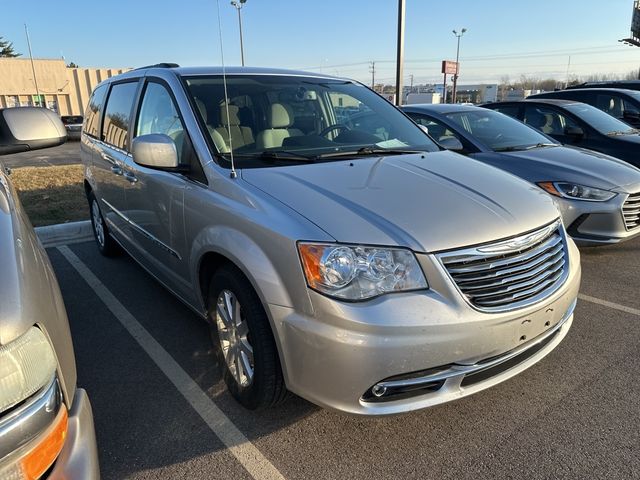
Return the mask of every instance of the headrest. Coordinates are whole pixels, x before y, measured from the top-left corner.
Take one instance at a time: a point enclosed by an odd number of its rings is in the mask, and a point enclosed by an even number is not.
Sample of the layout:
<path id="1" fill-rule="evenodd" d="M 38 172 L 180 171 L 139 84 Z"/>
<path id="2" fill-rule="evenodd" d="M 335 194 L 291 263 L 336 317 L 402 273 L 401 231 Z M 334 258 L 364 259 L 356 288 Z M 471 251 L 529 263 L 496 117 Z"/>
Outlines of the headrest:
<path id="1" fill-rule="evenodd" d="M 293 123 L 293 112 L 290 106 L 285 104 L 277 103 L 271 104 L 269 114 L 267 120 L 270 128 L 286 128 L 290 127 Z"/>
<path id="2" fill-rule="evenodd" d="M 220 107 L 220 111 L 221 125 L 225 127 L 230 126 L 239 126 L 240 124 L 239 116 L 238 115 L 239 107 L 235 105 L 227 105 L 223 103 Z M 226 115 L 228 110 L 228 116 Z"/>
<path id="3" fill-rule="evenodd" d="M 198 98 L 195 98 L 195 102 L 205 124 L 209 123 L 208 122 L 208 118 L 206 106 L 202 100 Z"/>

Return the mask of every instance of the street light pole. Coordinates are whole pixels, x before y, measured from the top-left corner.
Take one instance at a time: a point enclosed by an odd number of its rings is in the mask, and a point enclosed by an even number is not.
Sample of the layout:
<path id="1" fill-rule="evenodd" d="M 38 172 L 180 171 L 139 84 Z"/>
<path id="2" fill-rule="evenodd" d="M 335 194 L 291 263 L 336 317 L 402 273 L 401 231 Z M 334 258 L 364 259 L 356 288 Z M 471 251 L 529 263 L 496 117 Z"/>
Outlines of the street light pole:
<path id="1" fill-rule="evenodd" d="M 42 103 L 40 97 L 35 67 L 34 64 L 31 46 L 27 25 L 25 22 L 24 27 L 28 46 L 30 61 L 32 69 L 34 84 L 35 84 L 36 94 L 38 106 L 42 106 Z"/>
<path id="2" fill-rule="evenodd" d="M 466 28 L 462 28 L 459 33 L 455 30 L 453 30 L 453 34 L 457 37 L 457 42 L 456 65 L 456 72 L 453 79 L 452 103 L 456 104 L 457 98 L 457 84 L 459 73 L 459 62 L 460 42 L 461 38 L 467 30 Z"/>
<path id="3" fill-rule="evenodd" d="M 397 43 L 396 76 L 396 105 L 399 106 L 402 104 L 402 93 L 403 67 L 404 43 L 404 30 L 405 8 L 405 0 L 398 0 L 398 20 Z"/>
<path id="4" fill-rule="evenodd" d="M 240 43 L 241 57 L 241 65 L 244 66 L 245 64 L 244 59 L 243 36 L 242 25 L 241 10 L 247 0 L 232 0 L 231 5 L 235 7 L 237 10 L 239 26 Z"/>

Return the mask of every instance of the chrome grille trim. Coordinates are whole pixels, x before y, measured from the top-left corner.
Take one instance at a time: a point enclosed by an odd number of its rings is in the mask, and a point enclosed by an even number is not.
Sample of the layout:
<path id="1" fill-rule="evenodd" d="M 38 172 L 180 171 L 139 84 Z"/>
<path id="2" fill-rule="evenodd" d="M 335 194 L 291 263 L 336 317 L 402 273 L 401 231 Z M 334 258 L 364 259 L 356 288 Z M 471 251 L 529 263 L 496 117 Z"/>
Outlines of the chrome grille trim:
<path id="1" fill-rule="evenodd" d="M 622 208 L 622 211 L 626 229 L 631 230 L 640 227 L 640 193 L 635 193 L 629 195 Z"/>
<path id="2" fill-rule="evenodd" d="M 554 293 L 564 282 L 568 275 L 568 261 L 565 234 L 559 220 L 542 228 L 516 237 L 485 245 L 437 254 L 439 260 L 465 299 L 476 309 L 490 312 L 511 310 L 524 307 L 539 302 Z"/>

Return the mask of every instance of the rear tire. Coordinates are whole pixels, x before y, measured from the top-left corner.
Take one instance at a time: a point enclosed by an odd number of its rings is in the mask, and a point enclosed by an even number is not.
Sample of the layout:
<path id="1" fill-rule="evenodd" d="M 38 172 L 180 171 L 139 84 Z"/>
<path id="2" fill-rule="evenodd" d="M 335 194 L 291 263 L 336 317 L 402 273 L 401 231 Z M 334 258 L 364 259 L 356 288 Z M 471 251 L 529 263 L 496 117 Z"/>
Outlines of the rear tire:
<path id="1" fill-rule="evenodd" d="M 107 257 L 111 257 L 119 253 L 119 247 L 115 240 L 111 236 L 109 230 L 103 217 L 97 199 L 91 190 L 87 195 L 94 238 L 101 254 Z"/>
<path id="2" fill-rule="evenodd" d="M 226 384 L 232 396 L 247 409 L 254 410 L 262 409 L 276 405 L 286 399 L 287 395 L 277 349 L 269 321 L 259 298 L 248 279 L 233 265 L 223 265 L 214 275 L 210 283 L 208 301 L 211 336 L 217 356 L 224 370 L 223 375 Z"/>

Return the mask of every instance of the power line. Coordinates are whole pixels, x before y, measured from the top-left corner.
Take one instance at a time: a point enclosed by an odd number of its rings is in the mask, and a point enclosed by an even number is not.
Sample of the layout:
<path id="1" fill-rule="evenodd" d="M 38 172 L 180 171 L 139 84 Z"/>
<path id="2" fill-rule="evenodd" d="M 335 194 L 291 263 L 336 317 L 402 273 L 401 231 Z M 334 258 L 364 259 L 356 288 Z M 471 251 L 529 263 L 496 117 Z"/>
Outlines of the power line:
<path id="1" fill-rule="evenodd" d="M 604 46 L 597 46 L 571 49 L 553 50 L 544 50 L 515 53 L 511 53 L 488 55 L 460 57 L 460 60 L 469 61 L 498 60 L 508 60 L 522 58 L 530 58 L 552 56 L 580 55 L 613 53 L 627 51 L 627 50 L 620 47 L 616 48 L 609 45 Z M 333 65 L 315 66 L 302 67 L 303 70 L 311 70 L 318 69 L 323 67 L 328 68 L 357 66 L 369 64 L 372 62 L 353 62 Z M 441 58 L 431 57 L 433 58 L 411 59 L 406 59 L 404 63 L 417 63 L 440 62 Z M 386 60 L 377 60 L 376 63 L 396 63 L 395 59 L 388 59 Z"/>

